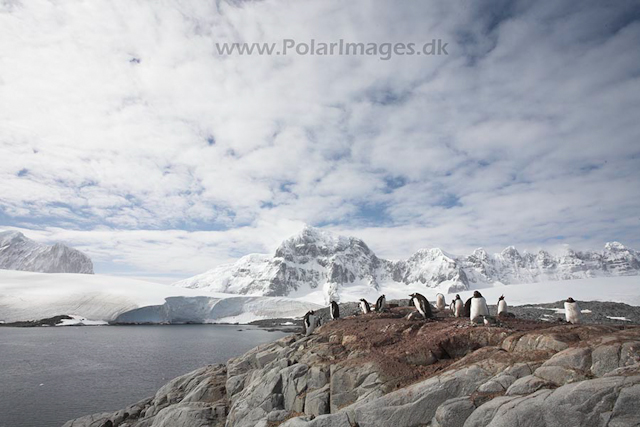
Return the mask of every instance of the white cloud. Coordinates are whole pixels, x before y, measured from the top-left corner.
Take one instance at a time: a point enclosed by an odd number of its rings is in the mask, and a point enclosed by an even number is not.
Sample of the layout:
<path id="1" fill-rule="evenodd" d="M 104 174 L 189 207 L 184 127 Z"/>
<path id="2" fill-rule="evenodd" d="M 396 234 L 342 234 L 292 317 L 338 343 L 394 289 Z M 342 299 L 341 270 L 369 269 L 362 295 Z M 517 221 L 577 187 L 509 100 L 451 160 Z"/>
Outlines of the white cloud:
<path id="1" fill-rule="evenodd" d="M 596 247 L 613 238 L 640 247 L 640 124 L 637 119 L 640 66 L 637 53 L 640 29 L 636 3 L 568 2 L 415 2 L 355 1 L 167 2 L 162 4 L 96 1 L 89 2 L 32 0 L 0 3 L 0 226 L 27 229 L 27 234 L 46 241 L 63 240 L 91 253 L 105 271 L 133 271 L 148 275 L 193 273 L 253 251 L 268 251 L 307 222 L 363 237 L 381 256 L 404 257 L 420 247 L 437 246 L 459 253 L 480 245 L 496 249 L 511 243 L 531 248 L 565 243 Z M 449 43 L 448 57 L 395 57 L 386 62 L 373 57 L 216 56 L 215 42 L 277 42 L 284 38 L 300 41 L 424 42 L 438 37 Z"/>

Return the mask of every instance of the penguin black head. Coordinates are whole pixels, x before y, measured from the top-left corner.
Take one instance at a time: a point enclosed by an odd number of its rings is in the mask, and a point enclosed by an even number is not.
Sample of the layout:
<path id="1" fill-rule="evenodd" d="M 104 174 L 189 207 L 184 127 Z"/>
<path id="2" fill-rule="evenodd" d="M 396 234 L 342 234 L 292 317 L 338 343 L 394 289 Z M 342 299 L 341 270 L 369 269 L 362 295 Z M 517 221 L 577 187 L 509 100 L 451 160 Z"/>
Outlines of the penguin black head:
<path id="1" fill-rule="evenodd" d="M 379 297 L 383 298 L 386 298 L 385 294 L 383 294 Z"/>
<path id="2" fill-rule="evenodd" d="M 366 302 L 366 299 L 362 298 L 359 300 L 362 302 Z"/>
<path id="3" fill-rule="evenodd" d="M 504 295 L 502 295 L 499 297 L 499 301 L 504 300 Z"/>
<path id="4" fill-rule="evenodd" d="M 415 298 L 416 296 L 416 294 L 415 293 L 408 295 L 412 298 Z"/>
<path id="5" fill-rule="evenodd" d="M 474 298 L 480 298 L 483 296 L 479 293 L 481 292 L 475 291 L 474 290 L 473 297 Z"/>
<path id="6" fill-rule="evenodd" d="M 458 300 L 460 300 L 461 299 L 459 294 L 456 294 L 456 295 L 455 299 Z"/>
<path id="7" fill-rule="evenodd" d="M 571 297 L 570 297 L 565 301 L 569 303 L 573 303 L 576 301 Z"/>

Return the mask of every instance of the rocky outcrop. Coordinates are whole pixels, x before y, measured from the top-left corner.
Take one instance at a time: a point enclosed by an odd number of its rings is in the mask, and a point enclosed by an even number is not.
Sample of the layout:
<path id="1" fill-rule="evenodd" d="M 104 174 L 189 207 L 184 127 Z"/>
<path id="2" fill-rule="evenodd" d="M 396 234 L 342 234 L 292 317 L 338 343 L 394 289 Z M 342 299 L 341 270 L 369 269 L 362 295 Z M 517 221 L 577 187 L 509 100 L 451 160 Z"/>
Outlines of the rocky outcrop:
<path id="1" fill-rule="evenodd" d="M 324 324 L 310 336 L 294 335 L 258 347 L 224 365 L 206 367 L 171 381 L 151 398 L 116 413 L 92 415 L 69 422 L 66 427 L 111 426 L 143 427 L 162 426 L 290 427 L 387 426 L 409 427 L 552 426 L 627 426 L 640 424 L 640 326 L 626 326 L 554 324 L 506 318 L 494 327 L 471 325 L 468 320 L 440 317 L 430 321 L 406 319 L 410 308 L 396 307 L 387 312 L 353 316 Z"/>
<path id="2" fill-rule="evenodd" d="M 145 399 L 124 409 L 114 413 L 93 414 L 67 422 L 63 427 L 114 427 L 118 426 L 155 427 L 202 427 L 206 426 L 221 427 L 225 425 L 227 404 L 225 382 L 226 384 L 226 368 L 224 364 L 202 368 L 180 377 L 176 378 L 165 385 L 151 398 Z"/>

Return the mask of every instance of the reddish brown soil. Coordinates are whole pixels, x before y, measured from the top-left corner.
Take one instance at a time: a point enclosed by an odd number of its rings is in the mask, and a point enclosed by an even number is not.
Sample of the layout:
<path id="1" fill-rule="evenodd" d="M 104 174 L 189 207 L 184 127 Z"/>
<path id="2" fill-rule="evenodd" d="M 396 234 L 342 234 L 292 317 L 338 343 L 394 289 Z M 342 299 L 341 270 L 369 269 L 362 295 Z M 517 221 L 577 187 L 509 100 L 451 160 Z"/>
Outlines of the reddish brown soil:
<path id="1" fill-rule="evenodd" d="M 529 352 L 517 355 L 496 348 L 508 335 L 521 334 L 536 330 L 546 330 L 550 333 L 568 333 L 568 340 L 577 342 L 596 334 L 606 333 L 609 328 L 616 330 L 623 329 L 618 327 L 599 327 L 564 325 L 546 322 L 523 320 L 513 318 L 501 319 L 497 326 L 471 325 L 468 318 L 439 317 L 427 320 L 407 320 L 406 315 L 415 310 L 405 307 L 396 307 L 385 313 L 372 313 L 365 315 L 353 316 L 330 322 L 317 329 L 316 333 L 328 341 L 337 360 L 349 364 L 359 364 L 369 362 L 377 364 L 391 389 L 399 388 L 442 372 L 464 356 L 478 349 L 489 346 L 493 347 L 464 359 L 463 363 L 470 363 L 490 357 L 495 360 L 504 358 L 514 362 L 550 357 L 548 352 Z"/>

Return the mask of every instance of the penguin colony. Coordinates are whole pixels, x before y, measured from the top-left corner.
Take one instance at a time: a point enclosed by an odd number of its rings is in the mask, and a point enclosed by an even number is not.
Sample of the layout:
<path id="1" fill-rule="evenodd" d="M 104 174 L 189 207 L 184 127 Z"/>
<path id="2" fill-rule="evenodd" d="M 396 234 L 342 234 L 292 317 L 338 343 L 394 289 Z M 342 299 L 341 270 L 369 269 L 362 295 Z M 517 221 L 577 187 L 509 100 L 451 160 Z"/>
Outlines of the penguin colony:
<path id="1" fill-rule="evenodd" d="M 472 323 L 481 323 L 488 326 L 497 325 L 497 320 L 489 314 L 488 306 L 485 299 L 480 292 L 474 291 L 473 296 L 464 303 L 458 293 L 448 306 L 452 315 L 459 318 L 466 317 L 470 319 Z M 414 293 L 410 295 L 410 303 L 425 320 L 434 317 L 430 303 L 425 296 L 419 293 Z M 566 323 L 578 324 L 581 320 L 581 312 L 576 301 L 570 297 L 564 303 Z M 306 335 L 310 335 L 317 326 L 318 320 L 314 311 L 308 311 L 303 318 L 303 330 Z M 508 306 L 503 294 L 497 301 L 497 317 L 514 317 L 508 311 Z M 330 316 L 332 320 L 340 319 L 340 309 L 337 302 L 330 301 Z M 377 313 L 386 311 L 386 298 L 384 294 L 377 299 L 374 308 Z M 446 306 L 445 297 L 442 293 L 437 293 L 435 306 L 438 311 L 444 311 Z M 368 314 L 372 312 L 372 307 L 366 299 L 362 298 L 359 304 L 362 314 Z"/>

